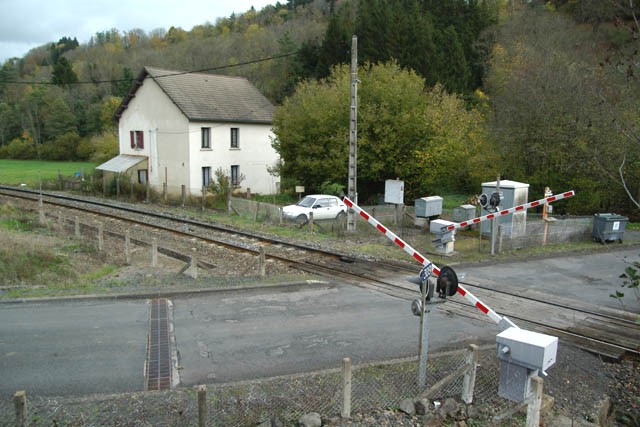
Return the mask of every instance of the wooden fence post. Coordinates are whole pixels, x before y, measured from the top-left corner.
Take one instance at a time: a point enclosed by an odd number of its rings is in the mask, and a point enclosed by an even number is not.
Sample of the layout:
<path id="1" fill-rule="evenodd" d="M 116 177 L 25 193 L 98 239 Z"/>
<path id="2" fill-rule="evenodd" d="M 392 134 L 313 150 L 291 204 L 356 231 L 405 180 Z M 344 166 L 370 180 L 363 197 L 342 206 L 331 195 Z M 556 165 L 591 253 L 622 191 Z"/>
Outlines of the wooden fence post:
<path id="1" fill-rule="evenodd" d="M 475 388 L 476 374 L 479 358 L 479 347 L 474 344 L 469 344 L 466 362 L 468 366 L 468 368 L 464 376 L 463 383 L 462 401 L 467 404 L 471 404 L 473 400 L 474 388 Z"/>
<path id="2" fill-rule="evenodd" d="M 198 412 L 198 427 L 205 427 L 207 418 L 207 385 L 199 385 L 197 388 Z"/>
<path id="3" fill-rule="evenodd" d="M 343 402 L 341 414 L 342 418 L 350 418 L 351 408 L 351 394 L 352 372 L 352 366 L 350 358 L 347 357 L 343 359 L 342 371 L 343 381 Z"/>
<path id="4" fill-rule="evenodd" d="M 526 427 L 539 427 L 540 421 L 540 416 L 542 404 L 543 392 L 543 379 L 536 375 L 530 378 L 531 389 L 527 409 Z"/>
<path id="5" fill-rule="evenodd" d="M 17 391 L 13 398 L 16 416 L 16 427 L 27 427 L 29 424 L 26 391 Z"/>

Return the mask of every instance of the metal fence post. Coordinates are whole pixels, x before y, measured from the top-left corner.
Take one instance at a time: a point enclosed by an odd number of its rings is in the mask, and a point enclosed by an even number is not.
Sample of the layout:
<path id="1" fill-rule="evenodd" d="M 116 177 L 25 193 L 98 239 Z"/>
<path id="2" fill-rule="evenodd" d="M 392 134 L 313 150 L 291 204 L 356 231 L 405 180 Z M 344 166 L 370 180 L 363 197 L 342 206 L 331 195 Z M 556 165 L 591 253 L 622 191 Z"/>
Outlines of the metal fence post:
<path id="1" fill-rule="evenodd" d="M 475 387 L 476 374 L 479 358 L 479 347 L 474 344 L 470 344 L 468 348 L 467 359 L 466 357 L 467 370 L 464 376 L 463 383 L 462 401 L 467 404 L 471 404 L 473 400 L 474 389 Z"/>
<path id="2" fill-rule="evenodd" d="M 207 411 L 207 385 L 198 385 L 197 390 L 198 412 L 198 427 L 206 427 Z"/>
<path id="3" fill-rule="evenodd" d="M 29 424 L 28 410 L 27 403 L 26 391 L 17 391 L 13 398 L 16 416 L 16 427 L 27 427 Z"/>
<path id="4" fill-rule="evenodd" d="M 540 423 L 540 416 L 542 404 L 543 392 L 543 379 L 536 375 L 530 378 L 531 384 L 531 392 L 528 401 L 527 412 L 526 427 L 538 427 Z"/>
<path id="5" fill-rule="evenodd" d="M 351 394 L 352 372 L 352 363 L 350 358 L 347 357 L 343 359 L 342 369 L 343 385 L 343 401 L 342 410 L 341 414 L 342 418 L 350 418 L 351 408 Z"/>

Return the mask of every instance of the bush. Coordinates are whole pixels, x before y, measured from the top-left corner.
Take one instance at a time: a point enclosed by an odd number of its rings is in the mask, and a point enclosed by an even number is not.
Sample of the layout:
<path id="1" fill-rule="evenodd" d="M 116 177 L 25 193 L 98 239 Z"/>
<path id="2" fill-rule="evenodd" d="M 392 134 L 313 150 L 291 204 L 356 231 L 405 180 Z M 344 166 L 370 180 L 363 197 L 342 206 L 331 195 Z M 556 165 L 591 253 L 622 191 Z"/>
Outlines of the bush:
<path id="1" fill-rule="evenodd" d="M 21 160 L 33 159 L 37 158 L 37 151 L 32 140 L 29 138 L 16 138 L 9 143 L 6 147 L 7 158 Z"/>

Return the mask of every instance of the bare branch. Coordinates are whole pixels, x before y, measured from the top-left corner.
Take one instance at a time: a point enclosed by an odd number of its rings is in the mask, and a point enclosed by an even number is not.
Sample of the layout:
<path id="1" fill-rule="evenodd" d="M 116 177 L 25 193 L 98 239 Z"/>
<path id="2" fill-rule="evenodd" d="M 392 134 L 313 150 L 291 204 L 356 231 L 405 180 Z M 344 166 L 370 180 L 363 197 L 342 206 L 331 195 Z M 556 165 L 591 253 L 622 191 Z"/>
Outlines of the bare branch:
<path id="1" fill-rule="evenodd" d="M 626 162 L 626 151 L 625 151 L 622 162 L 619 168 L 619 171 L 620 179 L 625 191 L 627 194 L 630 200 L 639 208 L 640 208 L 640 203 L 633 197 L 626 184 L 623 171 L 625 162 Z"/>

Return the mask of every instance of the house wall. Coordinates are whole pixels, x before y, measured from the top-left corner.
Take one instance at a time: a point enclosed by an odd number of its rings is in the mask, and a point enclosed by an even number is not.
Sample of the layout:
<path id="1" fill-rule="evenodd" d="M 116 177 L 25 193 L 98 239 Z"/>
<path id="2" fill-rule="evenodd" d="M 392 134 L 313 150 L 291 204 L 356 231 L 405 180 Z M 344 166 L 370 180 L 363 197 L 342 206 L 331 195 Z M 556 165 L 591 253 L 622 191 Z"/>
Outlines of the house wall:
<path id="1" fill-rule="evenodd" d="M 189 127 L 188 120 L 155 82 L 148 77 L 138 90 L 119 120 L 119 149 L 121 154 L 142 155 L 148 157 L 149 179 L 150 185 L 160 191 L 166 179 L 170 191 L 179 193 L 181 184 L 189 185 L 189 150 L 185 149 Z M 142 130 L 144 135 L 144 149 L 132 149 L 130 142 L 130 131 Z"/>
<path id="2" fill-rule="evenodd" d="M 250 188 L 252 193 L 273 194 L 277 192 L 277 184 L 280 179 L 269 174 L 267 168 L 275 165 L 279 157 L 271 145 L 272 134 L 270 125 L 235 123 L 229 123 L 191 122 L 190 127 L 189 156 L 191 160 L 191 192 L 200 194 L 202 185 L 202 167 L 211 167 L 211 177 L 215 180 L 215 171 L 221 167 L 229 176 L 232 164 L 239 166 L 239 172 L 246 177 L 240 183 L 240 188 L 244 190 Z M 202 149 L 202 127 L 211 127 L 211 149 Z M 231 148 L 231 128 L 239 128 L 239 148 Z"/>
<path id="3" fill-rule="evenodd" d="M 243 189 L 250 188 L 252 193 L 271 194 L 277 192 L 279 179 L 268 174 L 267 168 L 276 165 L 278 156 L 271 144 L 271 126 L 266 124 L 190 122 L 165 93 L 152 79 L 147 78 L 138 90 L 119 120 L 119 148 L 121 154 L 142 155 L 148 157 L 149 184 L 161 192 L 166 181 L 168 193 L 180 194 L 182 185 L 186 187 L 188 194 L 200 195 L 202 187 L 202 167 L 211 167 L 211 177 L 215 180 L 215 171 L 222 167 L 228 175 L 232 165 L 239 165 L 239 172 L 246 177 L 239 185 Z M 132 149 L 130 142 L 130 131 L 142 130 L 144 134 L 144 149 Z M 211 127 L 211 149 L 201 149 L 201 127 Z M 231 130 L 234 127 L 239 129 L 239 148 L 231 148 Z"/>

